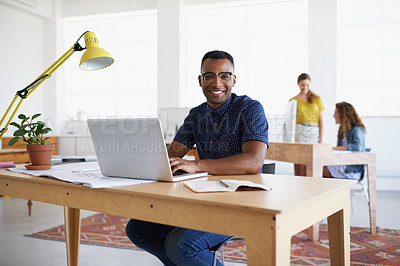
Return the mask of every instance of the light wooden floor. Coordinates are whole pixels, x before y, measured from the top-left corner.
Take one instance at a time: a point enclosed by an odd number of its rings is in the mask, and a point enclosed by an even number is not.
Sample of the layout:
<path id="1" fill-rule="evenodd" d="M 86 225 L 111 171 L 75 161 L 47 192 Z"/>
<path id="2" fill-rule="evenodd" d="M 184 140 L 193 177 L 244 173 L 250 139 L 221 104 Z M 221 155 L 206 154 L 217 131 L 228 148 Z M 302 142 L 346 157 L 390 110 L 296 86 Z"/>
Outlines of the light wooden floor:
<path id="1" fill-rule="evenodd" d="M 36 202 L 34 202 L 32 217 L 27 215 L 27 201 L 14 198 L 6 198 L 2 197 L 0 200 L 0 265 L 9 266 L 51 266 L 66 265 L 65 243 L 61 242 L 24 237 L 23 235 L 27 233 L 32 233 L 58 225 L 63 224 L 63 211 L 62 207 Z M 87 266 L 95 266 L 110 265 L 123 266 L 133 265 L 156 266 L 162 265 L 156 258 L 150 255 L 145 252 L 87 245 L 80 245 L 80 265 Z M 377 196 L 377 223 L 379 227 L 395 229 L 400 229 L 400 192 L 386 192 L 378 191 Z M 353 190 L 353 211 L 351 214 L 351 226 L 369 227 L 367 205 L 364 197 L 361 191 Z M 82 211 L 82 217 L 86 217 L 95 213 L 86 211 Z M 238 263 L 227 263 L 226 265 L 234 266 L 243 265 Z"/>

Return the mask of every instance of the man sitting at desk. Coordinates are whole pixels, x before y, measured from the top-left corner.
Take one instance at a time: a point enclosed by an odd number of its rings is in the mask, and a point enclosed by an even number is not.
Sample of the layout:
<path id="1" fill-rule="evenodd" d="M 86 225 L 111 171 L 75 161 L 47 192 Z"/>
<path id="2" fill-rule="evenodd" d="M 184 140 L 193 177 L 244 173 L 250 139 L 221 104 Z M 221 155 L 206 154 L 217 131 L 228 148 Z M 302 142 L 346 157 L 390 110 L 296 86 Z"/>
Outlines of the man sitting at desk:
<path id="1" fill-rule="evenodd" d="M 241 96 L 231 93 L 232 89 L 236 82 L 236 78 L 234 74 L 234 62 L 231 55 L 222 51 L 211 51 L 204 55 L 201 65 L 201 73 L 198 77 L 199 83 L 207 100 L 208 101 L 191 110 L 168 149 L 172 171 L 200 172 L 204 171 L 214 175 L 225 174 L 256 174 L 260 172 L 263 164 L 268 144 L 268 125 L 262 105 L 257 101 L 253 100 L 245 95 Z M 131 219 L 126 226 L 126 234 L 134 244 L 154 255 L 166 265 L 212 265 L 213 257 L 211 248 L 225 241 L 229 236 L 193 230 Z M 196 145 L 200 160 L 192 161 L 181 159 L 194 145 Z"/>

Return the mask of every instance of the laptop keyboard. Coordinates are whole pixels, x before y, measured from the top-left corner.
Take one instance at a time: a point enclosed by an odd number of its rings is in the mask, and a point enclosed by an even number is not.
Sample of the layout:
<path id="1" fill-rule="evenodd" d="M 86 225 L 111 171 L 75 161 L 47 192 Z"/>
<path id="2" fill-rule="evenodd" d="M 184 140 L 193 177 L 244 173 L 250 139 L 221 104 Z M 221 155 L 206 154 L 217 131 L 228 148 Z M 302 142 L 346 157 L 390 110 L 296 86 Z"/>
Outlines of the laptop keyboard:
<path id="1" fill-rule="evenodd" d="M 178 171 L 176 172 L 175 172 L 172 174 L 174 177 L 179 176 L 185 174 L 187 174 L 187 172 L 182 171 Z"/>

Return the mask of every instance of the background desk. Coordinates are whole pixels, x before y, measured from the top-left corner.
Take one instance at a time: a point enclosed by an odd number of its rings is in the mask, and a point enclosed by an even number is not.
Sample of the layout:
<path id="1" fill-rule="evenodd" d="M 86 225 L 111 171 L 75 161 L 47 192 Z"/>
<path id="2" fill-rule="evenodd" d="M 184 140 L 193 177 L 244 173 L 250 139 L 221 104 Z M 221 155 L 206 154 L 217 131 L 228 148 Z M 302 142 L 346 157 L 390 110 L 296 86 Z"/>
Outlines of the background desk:
<path id="1" fill-rule="evenodd" d="M 8 143 L 11 138 L 12 137 L 4 137 L 0 140 L 2 143 L 2 149 L 0 149 L 0 162 L 10 161 L 14 161 L 15 164 L 23 164 L 30 163 L 30 161 L 28 153 L 26 149 L 26 145 L 23 141 L 19 140 L 18 139 L 17 143 L 12 146 L 8 146 Z M 58 154 L 58 138 L 56 137 L 50 137 L 49 141 L 53 144 L 55 144 L 55 148 L 53 152 L 53 156 Z"/>
<path id="2" fill-rule="evenodd" d="M 1 149 L 0 152 L 0 162 L 13 162 L 16 164 L 22 164 L 29 163 L 30 161 L 29 155 L 26 149 L 26 148 L 22 149 Z"/>
<path id="3" fill-rule="evenodd" d="M 29 198 L 39 201 L 64 206 L 66 232 L 68 265 L 77 265 L 80 227 L 80 209 L 88 210 L 134 218 L 148 221 L 241 237 L 245 239 L 247 250 L 247 260 L 249 266 L 272 265 L 290 265 L 290 242 L 293 235 L 328 216 L 330 255 L 332 265 L 350 265 L 350 212 L 350 187 L 356 181 L 269 175 L 253 175 L 212 177 L 208 179 L 215 180 L 224 178 L 248 180 L 273 187 L 271 191 L 247 191 L 231 193 L 193 193 L 181 183 L 158 182 L 129 186 L 104 189 L 93 189 L 53 179 L 20 174 L 0 169 L 0 194 L 23 198 Z"/>
<path id="4" fill-rule="evenodd" d="M 370 228 L 371 234 L 376 234 L 376 153 L 362 152 L 338 153 L 334 152 L 332 148 L 329 144 L 317 144 L 295 143 L 289 143 L 269 142 L 270 146 L 266 153 L 266 159 L 289 162 L 297 164 L 301 164 L 306 166 L 306 175 L 314 177 L 322 177 L 323 170 L 323 166 L 330 165 L 342 165 L 363 164 L 367 164 L 368 184 L 368 191 L 370 200 L 369 205 Z M 318 228 L 316 225 L 312 231 L 312 240 L 319 240 Z"/>

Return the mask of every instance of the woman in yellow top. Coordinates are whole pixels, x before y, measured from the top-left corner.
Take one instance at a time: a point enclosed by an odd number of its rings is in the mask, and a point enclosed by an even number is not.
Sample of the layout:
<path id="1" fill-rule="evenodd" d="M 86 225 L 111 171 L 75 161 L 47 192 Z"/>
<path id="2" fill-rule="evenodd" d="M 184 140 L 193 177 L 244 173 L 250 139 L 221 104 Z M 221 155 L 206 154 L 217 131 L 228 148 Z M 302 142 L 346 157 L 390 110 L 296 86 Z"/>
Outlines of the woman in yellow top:
<path id="1" fill-rule="evenodd" d="M 298 95 L 289 100 L 296 100 L 297 102 L 296 133 L 295 138 L 296 142 L 311 143 L 323 143 L 323 121 L 322 112 L 324 109 L 324 107 L 320 97 L 310 90 L 310 84 L 311 80 L 309 75 L 303 72 L 298 78 L 298 84 L 300 91 Z"/>
<path id="2" fill-rule="evenodd" d="M 311 80 L 309 75 L 303 72 L 298 78 L 297 82 L 300 89 L 300 93 L 296 96 L 289 100 L 296 100 L 297 102 L 296 130 L 295 137 L 295 142 L 310 143 L 323 143 L 323 121 L 322 112 L 324 108 L 323 104 L 319 96 L 314 93 L 310 90 L 310 84 Z M 294 164 L 294 171 L 296 176 L 306 176 L 306 170 L 305 165 Z"/>

